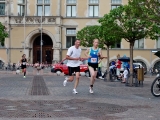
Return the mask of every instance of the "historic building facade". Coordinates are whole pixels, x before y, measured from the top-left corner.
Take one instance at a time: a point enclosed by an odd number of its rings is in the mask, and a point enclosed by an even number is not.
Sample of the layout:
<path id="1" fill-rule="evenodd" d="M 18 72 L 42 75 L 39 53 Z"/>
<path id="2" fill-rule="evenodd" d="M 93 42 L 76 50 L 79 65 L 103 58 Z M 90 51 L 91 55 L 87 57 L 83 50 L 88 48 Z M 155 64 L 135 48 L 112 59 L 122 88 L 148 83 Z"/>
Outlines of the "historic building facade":
<path id="1" fill-rule="evenodd" d="M 0 0 L 0 22 L 6 26 L 9 36 L 5 41 L 5 46 L 0 46 L 0 60 L 6 62 L 17 63 L 20 59 L 23 53 L 25 53 L 30 63 L 34 63 L 40 60 L 41 51 L 40 47 L 41 43 L 41 37 L 43 42 L 42 49 L 42 62 L 52 63 L 55 61 L 59 61 L 64 58 L 66 54 L 67 48 L 73 45 L 76 37 L 76 32 L 80 30 L 85 26 L 98 25 L 97 20 L 112 9 L 113 9 L 121 5 L 127 4 L 128 0 Z M 134 55 L 134 59 L 144 64 L 148 68 L 152 65 L 158 64 L 160 59 L 153 55 L 152 50 L 157 50 L 157 48 L 160 48 L 160 40 L 154 41 L 147 39 L 141 39 L 135 43 Z M 116 59 L 117 54 L 129 56 L 129 44 L 124 40 L 120 43 L 115 43 L 115 47 L 110 50 L 110 60 Z M 104 57 L 107 53 L 106 50 L 103 50 Z M 104 59 L 104 66 L 106 65 L 106 61 Z M 87 48 L 83 48 L 83 51 Z M 83 58 L 85 56 L 82 54 Z"/>

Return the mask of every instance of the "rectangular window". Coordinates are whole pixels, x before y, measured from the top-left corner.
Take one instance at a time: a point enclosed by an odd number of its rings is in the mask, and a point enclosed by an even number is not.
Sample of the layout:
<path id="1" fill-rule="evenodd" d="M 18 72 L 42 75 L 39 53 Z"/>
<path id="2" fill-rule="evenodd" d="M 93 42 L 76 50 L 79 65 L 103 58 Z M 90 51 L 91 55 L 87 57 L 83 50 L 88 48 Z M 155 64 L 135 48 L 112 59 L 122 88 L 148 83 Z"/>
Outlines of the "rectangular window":
<path id="1" fill-rule="evenodd" d="M 24 16 L 25 12 L 25 5 L 18 5 L 18 16 Z"/>
<path id="2" fill-rule="evenodd" d="M 111 10 L 115 9 L 116 8 L 117 8 L 122 5 L 122 0 L 111 0 Z"/>
<path id="3" fill-rule="evenodd" d="M 98 17 L 99 11 L 99 6 L 95 5 L 90 5 L 89 8 L 89 16 L 92 17 Z"/>
<path id="4" fill-rule="evenodd" d="M 44 6 L 45 10 L 44 8 L 44 14 L 45 16 L 49 16 L 50 14 L 50 6 L 46 5 L 48 6 Z"/>
<path id="5" fill-rule="evenodd" d="M 0 15 L 5 15 L 5 3 L 0 3 Z"/>
<path id="6" fill-rule="evenodd" d="M 25 4 L 25 0 L 18 0 L 18 3 L 23 4 Z"/>
<path id="7" fill-rule="evenodd" d="M 74 28 L 68 28 L 67 31 L 67 35 L 76 35 L 76 29 Z"/>
<path id="8" fill-rule="evenodd" d="M 67 8 L 67 17 L 76 17 L 76 6 L 74 5 L 68 5 Z"/>
<path id="9" fill-rule="evenodd" d="M 160 48 L 160 36 L 156 42 L 157 42 L 157 48 Z"/>
<path id="10" fill-rule="evenodd" d="M 67 4 L 76 4 L 76 0 L 67 0 Z"/>
<path id="11" fill-rule="evenodd" d="M 50 4 L 50 0 L 44 0 L 45 5 L 46 4 Z"/>
<path id="12" fill-rule="evenodd" d="M 122 2 L 122 0 L 111 0 L 111 3 L 114 4 L 121 4 Z"/>
<path id="13" fill-rule="evenodd" d="M 143 49 L 144 47 L 144 39 L 139 39 L 141 40 L 136 40 L 134 46 L 135 49 L 140 49 L 138 48 Z"/>
<path id="14" fill-rule="evenodd" d="M 76 36 L 67 36 L 66 41 L 66 48 L 68 48 L 74 45 L 76 38 Z"/>
<path id="15" fill-rule="evenodd" d="M 40 6 L 41 5 L 37 6 L 37 15 L 40 16 L 42 15 L 42 10 L 43 12 L 42 5 Z"/>
<path id="16" fill-rule="evenodd" d="M 27 13 L 24 12 L 26 11 L 25 8 L 26 4 L 26 0 L 18 0 L 18 16 L 23 16 Z"/>
<path id="17" fill-rule="evenodd" d="M 38 5 L 39 4 L 43 4 L 43 0 L 37 0 Z"/>
<path id="18" fill-rule="evenodd" d="M 112 5 L 111 8 L 112 10 L 119 7 L 121 5 Z"/>
<path id="19" fill-rule="evenodd" d="M 74 28 L 67 28 L 66 33 L 66 48 L 68 48 L 74 45 L 76 38 L 76 29 Z"/>
<path id="20" fill-rule="evenodd" d="M 121 42 L 117 43 L 115 43 L 115 45 L 111 48 L 121 48 Z"/>
<path id="21" fill-rule="evenodd" d="M 50 16 L 50 0 L 37 0 L 37 16 L 42 16 L 40 15 L 45 16 Z"/>
<path id="22" fill-rule="evenodd" d="M 94 4 L 98 4 L 99 2 L 99 0 L 89 0 L 89 3 Z"/>

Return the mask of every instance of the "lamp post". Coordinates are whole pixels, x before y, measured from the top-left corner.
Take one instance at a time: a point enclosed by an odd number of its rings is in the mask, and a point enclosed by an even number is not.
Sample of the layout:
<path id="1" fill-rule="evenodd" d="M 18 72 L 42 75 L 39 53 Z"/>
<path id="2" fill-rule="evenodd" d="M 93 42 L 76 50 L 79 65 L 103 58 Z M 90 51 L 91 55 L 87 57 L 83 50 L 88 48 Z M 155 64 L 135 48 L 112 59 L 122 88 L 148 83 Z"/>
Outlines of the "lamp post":
<path id="1" fill-rule="evenodd" d="M 43 45 L 43 41 L 42 41 L 42 30 L 44 29 L 42 28 L 42 14 L 41 14 L 41 40 L 40 40 L 40 48 L 41 48 L 41 52 L 40 51 L 41 55 L 40 55 L 40 63 L 42 63 L 42 45 Z M 43 12 L 42 12 L 43 13 Z"/>
<path id="2" fill-rule="evenodd" d="M 26 50 L 25 45 L 25 12 L 24 14 L 24 49 L 23 53 L 25 54 L 25 48 Z"/>

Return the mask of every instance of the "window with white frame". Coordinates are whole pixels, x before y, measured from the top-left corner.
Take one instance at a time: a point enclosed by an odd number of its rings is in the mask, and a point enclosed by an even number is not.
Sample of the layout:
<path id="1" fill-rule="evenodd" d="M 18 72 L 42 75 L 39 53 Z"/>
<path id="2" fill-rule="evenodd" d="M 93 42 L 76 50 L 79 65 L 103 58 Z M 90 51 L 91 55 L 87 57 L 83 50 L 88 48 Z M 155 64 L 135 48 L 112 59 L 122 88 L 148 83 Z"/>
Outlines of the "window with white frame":
<path id="1" fill-rule="evenodd" d="M 68 48 L 74 45 L 75 44 L 76 36 L 76 28 L 67 28 L 66 31 L 66 48 Z"/>
<path id="2" fill-rule="evenodd" d="M 89 17 L 98 17 L 99 15 L 99 0 L 89 0 Z"/>
<path id="3" fill-rule="evenodd" d="M 42 16 L 40 15 L 45 16 L 50 16 L 50 0 L 37 0 L 37 16 Z"/>
<path id="4" fill-rule="evenodd" d="M 18 0 L 18 16 L 23 16 L 27 13 L 25 13 L 26 9 L 25 10 L 26 6 L 26 0 Z"/>
<path id="5" fill-rule="evenodd" d="M 157 44 L 157 48 L 160 48 L 160 38 L 159 36 L 157 42 L 156 40 Z"/>
<path id="6" fill-rule="evenodd" d="M 66 12 L 66 16 L 69 17 L 76 17 L 76 0 L 67 0 Z"/>
<path id="7" fill-rule="evenodd" d="M 136 40 L 134 46 L 135 49 L 143 49 L 144 47 L 144 39 L 139 39 L 141 40 Z"/>
<path id="8" fill-rule="evenodd" d="M 5 15 L 5 0 L 0 0 L 0 15 Z"/>
<path id="9" fill-rule="evenodd" d="M 111 8 L 112 10 L 116 8 L 117 8 L 122 5 L 122 0 L 111 0 Z"/>

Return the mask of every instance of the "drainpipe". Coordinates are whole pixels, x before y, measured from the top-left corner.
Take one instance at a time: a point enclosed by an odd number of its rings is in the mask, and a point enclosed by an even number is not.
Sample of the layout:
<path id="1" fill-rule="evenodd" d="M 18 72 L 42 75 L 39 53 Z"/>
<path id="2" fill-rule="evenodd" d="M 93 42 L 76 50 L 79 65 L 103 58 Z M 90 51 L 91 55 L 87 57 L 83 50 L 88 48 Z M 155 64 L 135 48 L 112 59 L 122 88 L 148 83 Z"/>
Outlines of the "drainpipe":
<path id="1" fill-rule="evenodd" d="M 61 40 L 60 45 L 61 43 L 60 48 L 60 61 L 62 61 L 62 23 L 61 10 L 61 4 L 62 4 L 61 0 L 60 1 L 60 19 L 61 17 L 60 21 L 61 19 L 60 28 L 60 42 Z"/>
<path id="2" fill-rule="evenodd" d="M 12 30 L 10 22 L 11 16 L 10 17 L 11 5 L 10 6 L 11 2 L 10 0 L 8 2 L 8 19 L 9 33 L 9 46 L 8 53 L 9 59 L 9 63 L 11 63 L 11 28 Z"/>

